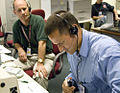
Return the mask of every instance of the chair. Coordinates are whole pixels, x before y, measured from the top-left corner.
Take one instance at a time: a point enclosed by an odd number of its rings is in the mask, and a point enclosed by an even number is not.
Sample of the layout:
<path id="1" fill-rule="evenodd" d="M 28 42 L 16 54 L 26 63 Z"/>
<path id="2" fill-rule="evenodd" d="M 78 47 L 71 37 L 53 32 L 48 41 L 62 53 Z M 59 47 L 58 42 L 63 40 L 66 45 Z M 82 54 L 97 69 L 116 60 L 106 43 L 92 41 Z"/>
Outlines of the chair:
<path id="1" fill-rule="evenodd" d="M 14 40 L 8 40 L 8 36 L 11 35 L 12 37 L 13 33 L 11 32 L 5 32 L 4 39 L 4 46 L 8 48 L 14 48 L 13 41 Z"/>
<path id="2" fill-rule="evenodd" d="M 42 16 L 42 17 L 45 21 L 46 23 L 45 16 L 45 11 L 42 9 L 33 9 L 31 12 L 31 14 Z"/>
<path id="3" fill-rule="evenodd" d="M 43 17 L 44 20 L 45 16 L 45 13 L 43 9 L 33 9 L 31 12 L 31 14 L 39 15 Z"/>
<path id="4" fill-rule="evenodd" d="M 0 37 L 4 37 L 4 31 L 2 23 L 1 16 L 0 17 Z"/>
<path id="5" fill-rule="evenodd" d="M 2 24 L 1 15 L 0 17 L 0 37 L 3 37 L 4 39 L 3 45 L 6 47 L 12 47 L 13 45 L 13 40 L 7 40 L 9 34 L 13 35 L 12 34 L 11 32 L 5 32 L 5 25 Z"/>
<path id="6" fill-rule="evenodd" d="M 61 72 L 63 64 L 63 54 L 65 54 L 65 52 L 64 51 L 60 53 L 59 49 L 58 49 L 57 45 L 53 44 L 53 53 L 56 55 L 53 62 L 53 68 L 50 74 L 48 79 L 51 80 L 49 79 L 55 78 L 55 76 Z M 44 19 L 45 18 L 45 14 L 44 10 L 40 9 L 35 9 L 31 11 L 31 15 L 32 14 L 38 15 L 44 17 L 42 18 L 46 21 L 45 22 L 47 21 Z M 29 70 L 25 70 L 25 71 L 28 75 L 32 77 L 33 75 L 33 70 L 31 69 Z"/>
<path id="7" fill-rule="evenodd" d="M 4 37 L 4 41 L 3 45 L 8 48 L 11 47 L 13 47 L 13 40 L 8 40 L 8 36 L 9 34 L 12 35 L 12 32 L 5 32 L 5 25 L 2 25 L 1 15 L 0 18 L 0 37 Z"/>
<path id="8" fill-rule="evenodd" d="M 101 29 L 105 29 L 109 28 L 114 27 L 114 22 L 113 13 L 111 12 L 107 12 L 106 18 L 107 16 L 106 21 L 107 22 L 100 27 Z"/>

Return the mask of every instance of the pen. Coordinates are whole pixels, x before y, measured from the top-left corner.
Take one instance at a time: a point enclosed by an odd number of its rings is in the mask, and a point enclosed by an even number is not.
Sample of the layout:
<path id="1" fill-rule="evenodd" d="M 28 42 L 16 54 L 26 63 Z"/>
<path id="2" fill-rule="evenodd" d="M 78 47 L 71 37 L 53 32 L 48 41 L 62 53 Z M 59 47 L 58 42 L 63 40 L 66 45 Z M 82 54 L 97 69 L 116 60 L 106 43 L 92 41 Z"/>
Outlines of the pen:
<path id="1" fill-rule="evenodd" d="M 20 81 L 23 83 L 30 83 L 27 81 Z"/>

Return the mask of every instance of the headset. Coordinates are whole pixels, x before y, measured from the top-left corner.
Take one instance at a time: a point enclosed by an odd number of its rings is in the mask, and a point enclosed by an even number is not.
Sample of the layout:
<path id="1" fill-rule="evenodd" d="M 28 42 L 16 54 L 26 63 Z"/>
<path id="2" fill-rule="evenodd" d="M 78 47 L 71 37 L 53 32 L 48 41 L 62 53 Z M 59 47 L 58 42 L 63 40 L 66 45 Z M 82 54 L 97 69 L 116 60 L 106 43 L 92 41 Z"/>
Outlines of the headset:
<path id="1" fill-rule="evenodd" d="M 76 26 L 72 26 L 69 22 L 58 14 L 55 14 L 56 16 L 60 18 L 60 19 L 64 21 L 64 23 L 69 25 L 70 26 L 69 31 L 71 35 L 77 35 L 78 33 L 78 28 Z"/>
<path id="2" fill-rule="evenodd" d="M 32 10 L 30 2 L 27 0 L 26 0 L 26 4 L 27 2 L 29 12 L 31 12 L 31 8 Z"/>

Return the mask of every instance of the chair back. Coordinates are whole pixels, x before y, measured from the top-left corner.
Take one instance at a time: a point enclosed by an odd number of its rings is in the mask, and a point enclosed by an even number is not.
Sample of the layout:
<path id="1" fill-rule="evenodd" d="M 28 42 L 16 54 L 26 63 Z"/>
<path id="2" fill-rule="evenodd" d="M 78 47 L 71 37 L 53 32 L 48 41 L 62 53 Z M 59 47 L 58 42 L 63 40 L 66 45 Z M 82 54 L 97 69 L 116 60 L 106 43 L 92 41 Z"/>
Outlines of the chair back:
<path id="1" fill-rule="evenodd" d="M 33 9 L 31 12 L 31 14 L 39 15 L 43 17 L 44 20 L 45 16 L 45 13 L 43 9 Z"/>
<path id="2" fill-rule="evenodd" d="M 109 23 L 114 24 L 114 22 L 113 13 L 111 12 L 107 12 L 107 13 L 106 17 L 107 15 L 106 23 Z"/>

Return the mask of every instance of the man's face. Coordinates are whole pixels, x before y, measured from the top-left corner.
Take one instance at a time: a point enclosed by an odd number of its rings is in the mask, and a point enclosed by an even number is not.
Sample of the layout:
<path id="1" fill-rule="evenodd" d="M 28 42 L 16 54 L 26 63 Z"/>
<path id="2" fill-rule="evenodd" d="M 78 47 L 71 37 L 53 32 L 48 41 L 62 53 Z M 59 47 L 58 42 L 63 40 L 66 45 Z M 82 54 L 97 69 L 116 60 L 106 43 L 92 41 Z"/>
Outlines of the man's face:
<path id="1" fill-rule="evenodd" d="M 99 4 L 104 0 L 97 0 L 97 3 Z"/>
<path id="2" fill-rule="evenodd" d="M 77 41 L 75 37 L 73 35 L 73 37 L 68 34 L 70 33 L 65 32 L 67 33 L 61 34 L 60 34 L 58 30 L 56 30 L 48 36 L 51 41 L 58 46 L 59 50 L 62 51 L 64 50 L 69 53 L 72 54 L 76 51 L 76 41 Z"/>
<path id="3" fill-rule="evenodd" d="M 25 2 L 27 1 L 21 0 L 16 0 L 14 3 L 14 12 L 18 17 L 21 21 L 25 21 L 28 20 L 28 19 L 30 15 L 27 3 Z"/>

